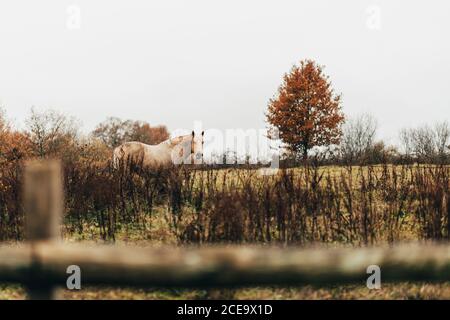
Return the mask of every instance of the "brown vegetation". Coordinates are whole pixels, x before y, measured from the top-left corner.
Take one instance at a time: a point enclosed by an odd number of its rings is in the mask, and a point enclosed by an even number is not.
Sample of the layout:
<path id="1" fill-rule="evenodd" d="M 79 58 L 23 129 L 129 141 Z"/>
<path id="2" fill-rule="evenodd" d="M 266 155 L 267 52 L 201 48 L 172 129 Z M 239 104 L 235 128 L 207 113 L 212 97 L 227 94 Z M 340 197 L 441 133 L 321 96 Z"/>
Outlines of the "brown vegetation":
<path id="1" fill-rule="evenodd" d="M 148 171 L 134 165 L 124 165 L 121 170 L 114 170 L 109 162 L 88 161 L 81 159 L 77 162 L 65 163 L 66 206 L 65 233 L 84 236 L 94 229 L 101 239 L 114 241 L 117 234 L 131 228 L 143 238 L 151 238 L 151 224 L 158 219 L 155 215 L 163 216 L 168 234 L 164 241 L 171 242 L 174 238 L 180 243 L 246 243 L 305 244 L 317 242 L 363 245 L 414 239 L 444 240 L 450 238 L 450 207 L 448 201 L 450 194 L 450 168 L 446 166 L 384 166 L 348 167 L 344 169 L 309 167 L 298 169 L 282 169 L 274 176 L 259 176 L 257 170 L 236 168 L 221 170 L 208 169 L 194 170 L 187 167 L 177 167 Z M 0 214 L 0 234 L 2 239 L 21 239 L 23 234 L 23 209 L 19 206 L 21 167 L 20 162 L 13 162 L 1 168 L 0 182 L 2 186 Z"/>
<path id="2" fill-rule="evenodd" d="M 111 164 L 111 149 L 102 139 L 81 137 L 74 121 L 54 111 L 41 113 L 33 111 L 25 131 L 14 130 L 2 116 L 0 124 L 0 240 L 23 239 L 23 209 L 20 204 L 23 160 L 32 157 L 58 157 L 63 159 L 66 200 L 64 229 L 67 235 L 93 239 L 114 240 L 124 234 L 134 234 L 143 239 L 152 239 L 156 233 L 161 241 L 185 243 L 249 243 L 258 242 L 284 244 L 303 244 L 318 242 L 361 245 L 412 239 L 426 239 L 441 240 L 450 238 L 449 205 L 450 168 L 444 164 L 432 165 L 405 164 L 400 166 L 387 164 L 385 155 L 378 159 L 384 164 L 365 166 L 366 161 L 361 161 L 361 166 L 352 166 L 352 161 L 344 162 L 344 167 L 320 167 L 321 162 L 312 157 L 309 165 L 300 168 L 282 169 L 274 176 L 260 176 L 254 167 L 230 167 L 220 169 L 210 166 L 194 169 L 187 166 L 146 170 L 137 164 L 122 163 L 121 170 L 114 170 Z M 131 126 L 133 134 L 139 134 L 140 128 L 156 142 L 166 136 L 165 129 L 148 130 L 150 126 L 139 122 Z M 358 155 L 376 153 L 383 155 L 383 148 L 371 142 L 356 150 Z"/>

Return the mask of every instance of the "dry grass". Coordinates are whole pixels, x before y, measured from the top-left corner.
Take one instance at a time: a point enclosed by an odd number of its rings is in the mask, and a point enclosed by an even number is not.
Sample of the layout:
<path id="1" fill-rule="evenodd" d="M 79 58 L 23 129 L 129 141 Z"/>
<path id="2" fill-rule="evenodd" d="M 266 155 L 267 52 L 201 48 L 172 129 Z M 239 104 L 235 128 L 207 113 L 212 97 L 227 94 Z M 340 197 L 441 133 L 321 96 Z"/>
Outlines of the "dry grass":
<path id="1" fill-rule="evenodd" d="M 65 165 L 66 208 L 64 234 L 79 240 L 108 241 L 141 239 L 171 243 L 247 243 L 306 244 L 316 242 L 362 245 L 421 239 L 441 240 L 450 238 L 449 203 L 450 168 L 443 166 L 394 166 L 390 165 L 355 167 L 312 167 L 281 170 L 274 176 L 260 176 L 257 170 L 236 168 L 216 170 L 192 170 L 188 168 L 176 168 L 150 171 L 131 166 L 124 166 L 123 170 L 114 170 L 108 165 L 71 163 Z M 0 167 L 0 240 L 19 240 L 23 238 L 23 209 L 20 205 L 21 191 L 21 166 Z"/>
<path id="2" fill-rule="evenodd" d="M 274 176 L 260 176 L 257 170 L 249 169 L 192 170 L 185 168 L 149 172 L 136 169 L 132 175 L 129 171 L 116 171 L 95 165 L 77 166 L 66 166 L 65 174 L 67 202 L 63 233 L 65 241 L 91 243 L 114 242 L 118 245 L 156 246 L 161 244 L 258 243 L 293 245 L 307 245 L 318 242 L 336 246 L 357 246 L 415 240 L 447 241 L 450 236 L 450 192 L 450 168 L 441 166 L 393 166 L 389 165 L 358 167 L 316 167 L 281 170 Z M 250 288 L 216 293 L 197 290 L 149 290 L 120 288 L 85 288 L 78 292 L 63 292 L 63 297 L 69 299 L 200 299 L 217 297 L 248 299 L 450 299 L 450 283 L 399 283 L 384 284 L 381 290 L 368 290 L 364 284 L 321 288 L 312 287 L 292 288 Z M 20 204 L 20 185 L 21 167 L 5 167 L 0 174 L 0 239 L 19 242 L 23 236 L 23 213 Z M 0 289 L 0 299 L 22 299 L 26 294 L 20 286 L 2 285 Z"/>
<path id="3" fill-rule="evenodd" d="M 212 298 L 229 299 L 281 299 L 302 300 L 345 299 L 393 299 L 397 300 L 412 299 L 450 299 L 450 283 L 391 283 L 383 284 L 380 290 L 369 290 L 363 285 L 351 285 L 327 287 L 318 287 L 306 286 L 299 288 L 247 288 L 232 290 L 220 290 L 212 291 L 180 289 L 176 290 L 117 288 L 113 287 L 87 287 L 77 291 L 60 290 L 61 299 L 90 300 L 119 300 L 126 299 L 135 300 L 194 299 L 208 299 Z M 21 286 L 13 285 L 0 285 L 0 300 L 7 299 L 26 299 L 26 293 Z"/>

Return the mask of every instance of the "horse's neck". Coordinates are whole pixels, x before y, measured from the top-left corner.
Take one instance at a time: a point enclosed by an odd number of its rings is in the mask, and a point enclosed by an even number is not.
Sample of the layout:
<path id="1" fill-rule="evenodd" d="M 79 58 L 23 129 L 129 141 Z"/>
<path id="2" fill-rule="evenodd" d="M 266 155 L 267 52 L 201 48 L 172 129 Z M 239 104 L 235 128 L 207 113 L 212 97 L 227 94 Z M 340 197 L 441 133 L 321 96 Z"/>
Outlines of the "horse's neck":
<path id="1" fill-rule="evenodd" d="M 173 150 L 174 146 L 171 140 L 172 139 L 169 139 L 155 145 L 146 145 L 146 148 L 147 152 L 160 155 L 162 153 L 170 152 Z"/>
<path id="2" fill-rule="evenodd" d="M 186 144 L 191 143 L 190 135 L 185 135 L 187 136 L 181 136 L 166 140 L 160 144 L 164 144 L 170 149 L 172 149 L 176 147 L 177 146 L 181 145 L 184 147 Z"/>

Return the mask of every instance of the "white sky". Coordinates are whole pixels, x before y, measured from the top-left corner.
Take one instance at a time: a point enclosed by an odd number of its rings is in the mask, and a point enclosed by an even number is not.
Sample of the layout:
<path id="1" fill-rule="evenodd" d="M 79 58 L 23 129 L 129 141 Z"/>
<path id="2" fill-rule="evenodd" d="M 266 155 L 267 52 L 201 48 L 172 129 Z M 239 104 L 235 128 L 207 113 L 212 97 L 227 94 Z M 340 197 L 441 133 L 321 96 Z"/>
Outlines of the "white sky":
<path id="1" fill-rule="evenodd" d="M 295 63 L 304 58 L 311 58 L 326 66 L 325 72 L 330 76 L 336 91 L 343 93 L 344 112 L 349 115 L 370 111 L 378 120 L 380 137 L 394 142 L 400 128 L 450 118 L 449 76 L 450 72 L 450 1 L 375 0 L 317 1 L 169 0 L 152 1 L 60 0 L 1 0 L 0 5 L 0 102 L 19 127 L 32 106 L 57 109 L 81 119 L 86 132 L 109 116 L 148 121 L 152 124 L 166 124 L 170 130 L 192 127 L 196 119 L 202 121 L 204 128 L 226 129 L 231 128 L 265 128 L 264 113 L 268 101 L 275 93 L 284 73 Z M 72 28 L 77 26 L 70 4 L 81 10 L 80 29 Z"/>

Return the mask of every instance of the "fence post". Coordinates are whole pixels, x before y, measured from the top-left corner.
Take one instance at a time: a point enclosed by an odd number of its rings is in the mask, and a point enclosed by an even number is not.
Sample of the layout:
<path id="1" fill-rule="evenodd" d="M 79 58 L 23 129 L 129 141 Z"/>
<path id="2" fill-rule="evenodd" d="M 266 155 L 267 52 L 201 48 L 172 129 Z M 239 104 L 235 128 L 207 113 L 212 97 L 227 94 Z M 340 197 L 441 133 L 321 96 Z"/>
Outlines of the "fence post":
<path id="1" fill-rule="evenodd" d="M 63 209 L 63 187 L 60 161 L 56 160 L 32 160 L 25 163 L 24 174 L 23 198 L 26 217 L 26 235 L 31 247 L 31 263 L 30 278 L 27 284 L 27 290 L 30 299 L 52 299 L 56 298 L 56 289 L 50 284 L 45 282 L 45 276 L 40 273 L 41 268 L 39 259 L 36 255 L 34 249 L 37 243 L 42 242 L 57 242 L 61 239 L 60 226 Z"/>

